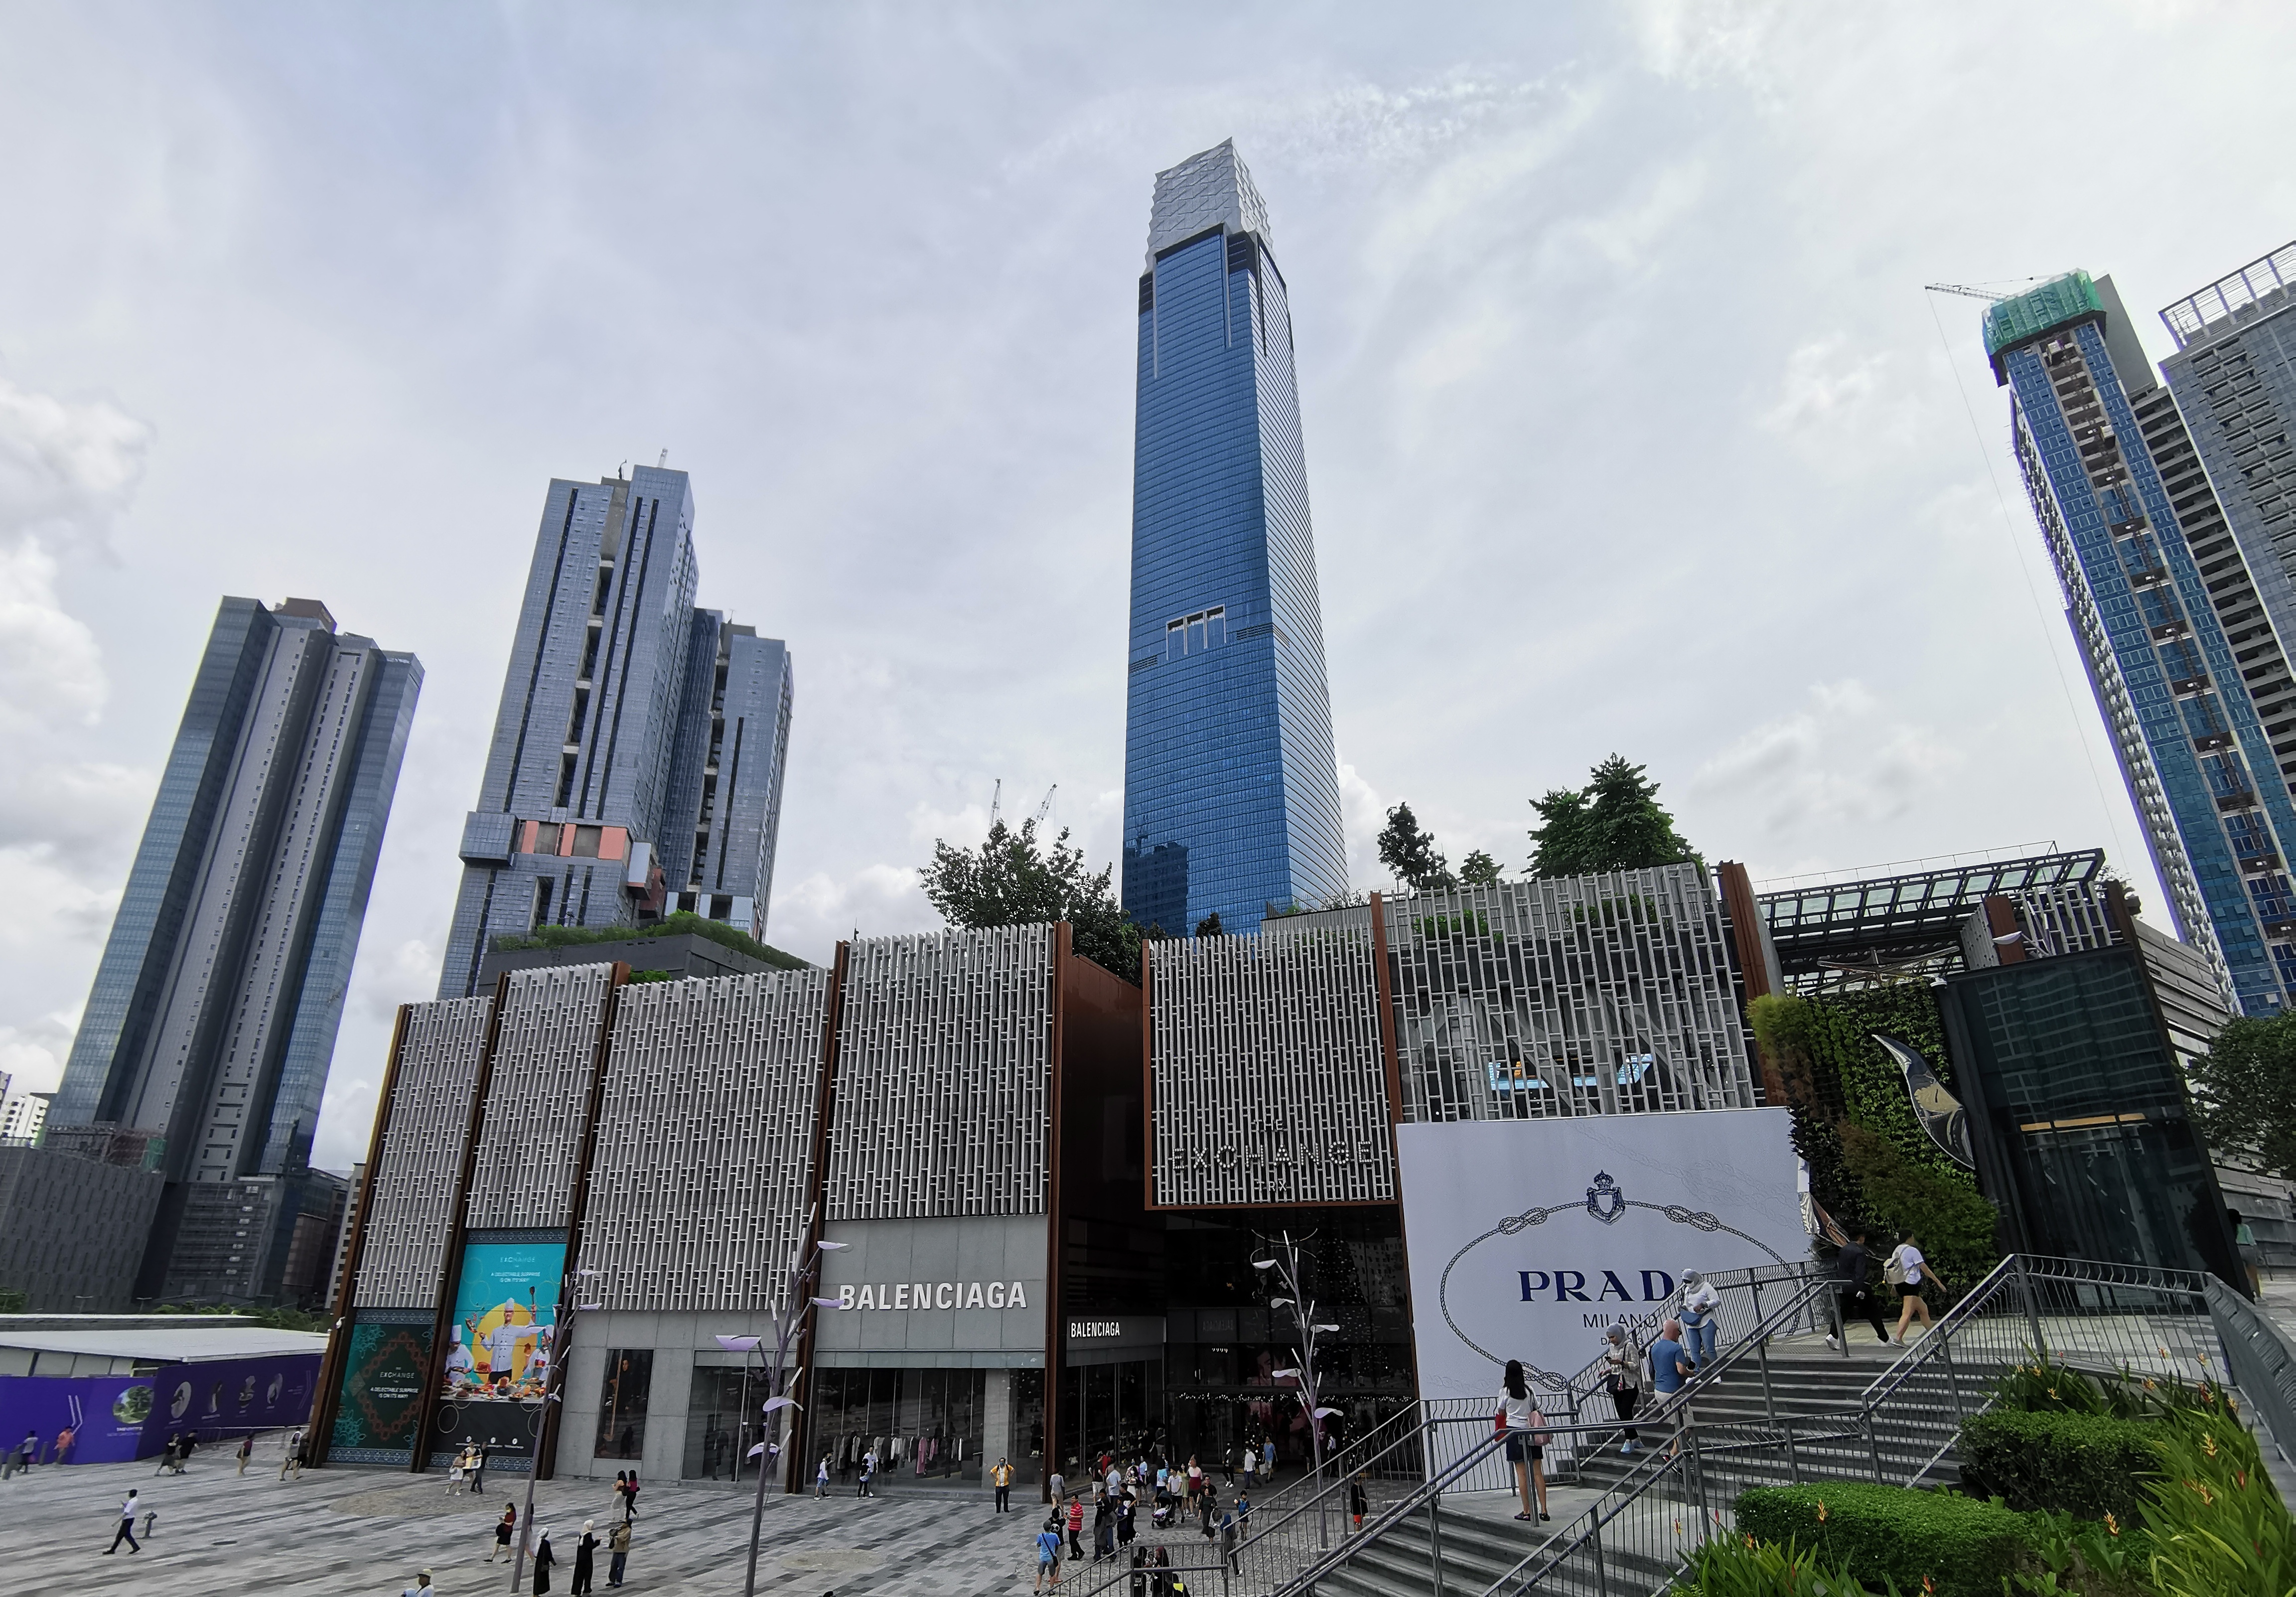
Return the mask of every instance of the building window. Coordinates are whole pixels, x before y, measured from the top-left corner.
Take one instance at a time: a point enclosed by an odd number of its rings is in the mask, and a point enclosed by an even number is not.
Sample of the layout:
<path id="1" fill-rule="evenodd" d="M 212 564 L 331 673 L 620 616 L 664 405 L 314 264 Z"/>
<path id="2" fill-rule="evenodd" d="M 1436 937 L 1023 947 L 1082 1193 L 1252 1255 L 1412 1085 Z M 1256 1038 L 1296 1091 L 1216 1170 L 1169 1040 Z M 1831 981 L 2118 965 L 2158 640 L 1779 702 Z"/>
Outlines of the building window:
<path id="1" fill-rule="evenodd" d="M 643 1455 L 650 1388 L 652 1349 L 610 1349 L 601 1396 L 599 1427 L 594 1448 L 594 1457 L 636 1460 Z"/>
<path id="2" fill-rule="evenodd" d="M 1168 623 L 1165 658 L 1170 660 L 1204 652 L 1226 642 L 1225 606 L 1215 606 L 1205 611 L 1177 618 Z"/>

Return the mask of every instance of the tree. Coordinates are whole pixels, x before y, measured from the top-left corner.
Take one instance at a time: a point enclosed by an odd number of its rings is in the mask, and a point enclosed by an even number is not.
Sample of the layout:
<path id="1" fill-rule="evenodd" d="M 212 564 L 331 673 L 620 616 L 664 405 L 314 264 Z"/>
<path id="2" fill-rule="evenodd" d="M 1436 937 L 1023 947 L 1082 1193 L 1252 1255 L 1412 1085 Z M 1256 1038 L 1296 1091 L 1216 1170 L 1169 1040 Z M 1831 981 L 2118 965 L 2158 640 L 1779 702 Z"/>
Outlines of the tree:
<path id="1" fill-rule="evenodd" d="M 1543 823 L 1529 832 L 1534 846 L 1529 869 L 1541 878 L 1644 869 L 1699 860 L 1697 854 L 1676 830 L 1672 816 L 1657 800 L 1659 784 L 1646 778 L 1645 769 L 1615 754 L 1591 771 L 1589 784 L 1583 790 L 1557 789 L 1529 801 Z"/>
<path id="2" fill-rule="evenodd" d="M 1141 932 L 1118 905 L 1112 889 L 1113 866 L 1091 873 L 1064 827 L 1047 849 L 1039 850 L 1034 819 L 1025 820 L 1016 829 L 999 818 L 976 852 L 955 848 L 937 838 L 932 859 L 920 873 L 927 901 L 952 925 L 971 928 L 1039 923 L 1064 920 L 1070 922 L 1075 952 L 1129 981 L 1139 979 Z"/>
<path id="3" fill-rule="evenodd" d="M 2296 1173 L 2296 1013 L 2267 1019 L 2238 1018 L 2226 1025 L 2208 1054 L 2194 1061 L 2189 1070 L 2194 1114 L 2206 1139 L 2218 1152 L 2236 1151 L 2253 1156 L 2267 1172 L 2285 1177 Z"/>
<path id="4" fill-rule="evenodd" d="M 1200 938 L 1218 937 L 1225 934 L 1218 912 L 1214 911 L 1198 922 L 1195 929 L 1195 936 Z"/>
<path id="5" fill-rule="evenodd" d="M 1469 887 L 1488 887 L 1497 885 L 1501 879 L 1501 868 L 1494 857 L 1486 851 L 1478 848 L 1467 856 L 1462 865 L 1460 874 L 1463 884 Z"/>
<path id="6" fill-rule="evenodd" d="M 1389 812 L 1387 824 L 1377 839 L 1378 856 L 1396 875 L 1414 889 L 1450 886 L 1454 883 L 1445 858 L 1435 848 L 1432 834 L 1422 831 L 1407 802 L 1400 802 Z"/>

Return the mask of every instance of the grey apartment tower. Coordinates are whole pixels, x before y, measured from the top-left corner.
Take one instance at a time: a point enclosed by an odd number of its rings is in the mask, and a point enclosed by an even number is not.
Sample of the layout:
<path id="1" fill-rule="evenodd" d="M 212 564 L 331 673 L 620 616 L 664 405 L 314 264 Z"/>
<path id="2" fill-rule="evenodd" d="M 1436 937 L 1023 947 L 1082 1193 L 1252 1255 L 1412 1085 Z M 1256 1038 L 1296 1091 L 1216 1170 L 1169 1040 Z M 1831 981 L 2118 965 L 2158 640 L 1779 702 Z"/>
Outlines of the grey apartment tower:
<path id="1" fill-rule="evenodd" d="M 1229 928 L 1255 926 L 1268 906 L 1318 903 L 1348 887 L 1286 282 L 1276 262 L 1267 208 L 1230 142 L 1196 155 L 1156 176 L 1146 265 L 1138 284 L 1137 376 L 1122 895 L 1125 910 L 1141 926 L 1182 936 L 1215 912 Z"/>
<path id="2" fill-rule="evenodd" d="M 309 1170 L 309 1152 L 374 872 L 423 674 L 415 658 L 337 629 L 324 604 L 293 598 L 275 608 L 230 596 L 221 603 L 50 1114 L 45 1150 L 158 1171 L 165 1182 L 135 1289 L 135 1297 L 266 1302 L 278 1299 L 298 1233 L 322 1230 L 341 1199 L 341 1183 Z"/>
<path id="3" fill-rule="evenodd" d="M 463 870 L 440 979 L 440 998 L 473 996 L 490 939 L 552 925 L 597 929 L 642 925 L 683 909 L 762 939 L 766 929 L 794 690 L 787 646 L 694 604 L 699 581 L 693 539 L 693 502 L 686 473 L 644 467 L 592 484 L 555 479 L 549 486 L 477 807 L 467 815 L 460 851 Z"/>

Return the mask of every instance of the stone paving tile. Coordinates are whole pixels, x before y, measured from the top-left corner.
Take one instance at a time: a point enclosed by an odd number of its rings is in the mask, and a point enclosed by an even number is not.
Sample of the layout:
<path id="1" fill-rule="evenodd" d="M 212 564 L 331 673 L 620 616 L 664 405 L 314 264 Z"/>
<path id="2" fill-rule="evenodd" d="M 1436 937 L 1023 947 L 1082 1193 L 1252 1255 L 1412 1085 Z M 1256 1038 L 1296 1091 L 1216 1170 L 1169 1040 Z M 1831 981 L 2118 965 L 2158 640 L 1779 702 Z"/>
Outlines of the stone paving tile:
<path id="1" fill-rule="evenodd" d="M 40 1468 L 0 1485 L 10 1562 L 1 1590 L 44 1593 L 164 1592 L 168 1597 L 242 1597 L 252 1592 L 291 1597 L 399 1593 L 418 1568 L 430 1568 L 440 1597 L 512 1593 L 508 1567 L 485 1562 L 504 1500 L 523 1501 L 524 1480 L 496 1475 L 482 1503 L 448 1495 L 444 1479 L 343 1470 L 314 1470 L 284 1484 L 277 1479 L 278 1441 L 266 1437 L 244 1478 L 225 1450 L 198 1455 L 186 1475 L 153 1477 L 152 1462 Z M 999 1517 L 983 1498 L 767 1498 L 758 1589 L 784 1594 L 914 1593 L 916 1597 L 995 1597 L 1028 1591 L 1034 1577 L 1034 1503 Z M 701 1483 L 648 1482 L 641 1503 L 626 1592 L 719 1594 L 742 1591 L 753 1500 L 747 1493 Z M 559 1481 L 537 1486 L 537 1520 L 554 1533 L 554 1593 L 566 1593 L 581 1519 L 609 1520 L 611 1482 Z M 141 1553 L 105 1556 L 120 1499 L 132 1486 L 160 1517 Z M 595 1577 L 603 1593 L 609 1560 L 600 1553 Z"/>

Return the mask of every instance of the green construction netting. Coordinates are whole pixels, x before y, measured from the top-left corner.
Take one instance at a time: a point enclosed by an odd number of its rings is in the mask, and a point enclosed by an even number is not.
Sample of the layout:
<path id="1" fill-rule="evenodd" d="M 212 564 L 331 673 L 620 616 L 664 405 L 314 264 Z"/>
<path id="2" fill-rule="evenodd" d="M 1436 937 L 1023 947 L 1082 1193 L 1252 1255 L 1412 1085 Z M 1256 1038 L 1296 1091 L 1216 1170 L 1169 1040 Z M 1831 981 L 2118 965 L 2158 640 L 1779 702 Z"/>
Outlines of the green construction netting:
<path id="1" fill-rule="evenodd" d="M 2046 329 L 2103 309 L 2089 274 L 2077 269 L 2027 292 L 1996 303 L 1984 317 L 1984 337 L 1988 357 Z"/>

